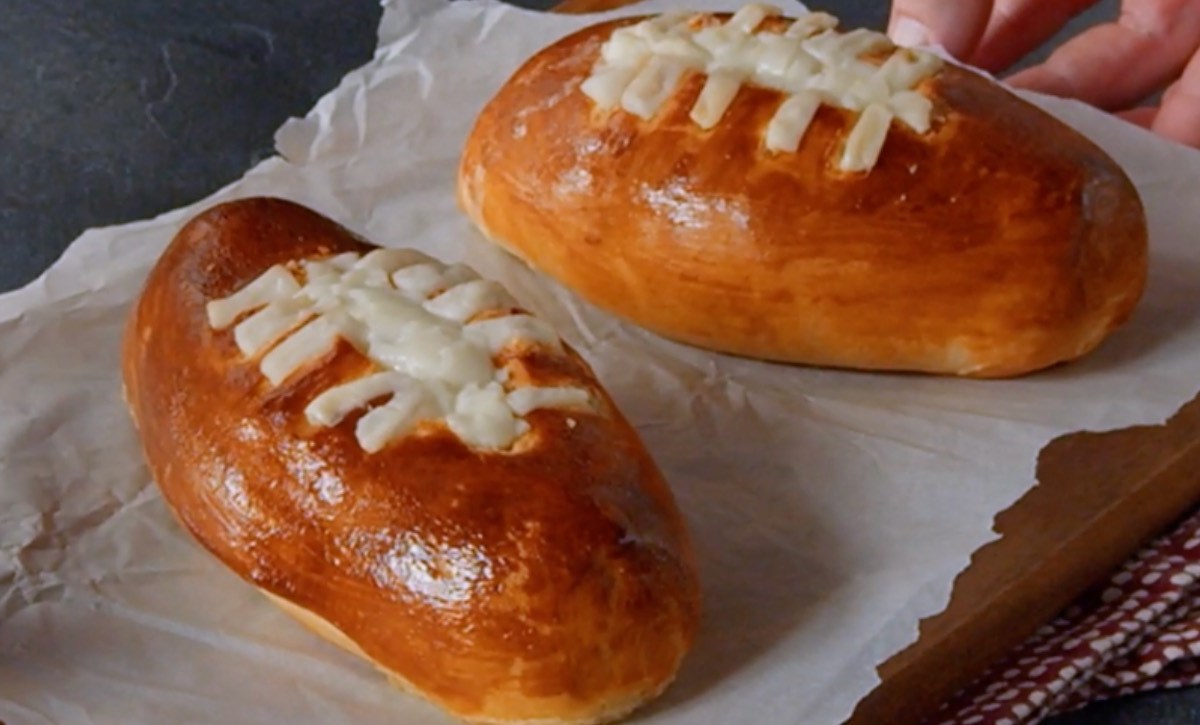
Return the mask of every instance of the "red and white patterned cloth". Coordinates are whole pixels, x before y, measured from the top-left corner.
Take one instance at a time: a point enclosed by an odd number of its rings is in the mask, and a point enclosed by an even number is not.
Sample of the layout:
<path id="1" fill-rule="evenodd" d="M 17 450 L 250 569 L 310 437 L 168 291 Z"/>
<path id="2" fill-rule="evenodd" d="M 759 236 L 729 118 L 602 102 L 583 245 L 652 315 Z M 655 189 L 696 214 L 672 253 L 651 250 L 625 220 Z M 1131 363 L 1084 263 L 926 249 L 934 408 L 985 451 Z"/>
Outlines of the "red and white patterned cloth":
<path id="1" fill-rule="evenodd" d="M 1088 593 L 944 706 L 934 721 L 942 725 L 1023 725 L 1078 708 L 1092 702 L 1151 690 L 1175 688 L 1200 684 L 1200 512 L 1196 512 L 1169 534 L 1153 542 L 1127 563 L 1104 585 Z"/>

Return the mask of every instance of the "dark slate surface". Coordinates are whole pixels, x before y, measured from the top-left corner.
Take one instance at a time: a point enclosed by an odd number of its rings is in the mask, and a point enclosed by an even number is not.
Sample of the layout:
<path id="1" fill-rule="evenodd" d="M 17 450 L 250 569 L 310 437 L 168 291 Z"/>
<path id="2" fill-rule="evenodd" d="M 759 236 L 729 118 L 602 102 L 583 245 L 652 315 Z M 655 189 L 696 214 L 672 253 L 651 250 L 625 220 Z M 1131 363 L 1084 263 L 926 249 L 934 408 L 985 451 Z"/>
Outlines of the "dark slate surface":
<path id="1" fill-rule="evenodd" d="M 373 3 L 344 0 L 273 2 L 266 0 L 107 0 L 3 0 L 0 16 L 0 291 L 25 283 L 51 262 L 86 227 L 133 221 L 194 201 L 240 176 L 250 165 L 273 152 L 272 133 L 288 116 L 301 115 L 348 70 L 370 58 L 380 9 Z"/>
<path id="2" fill-rule="evenodd" d="M 272 133 L 287 117 L 301 115 L 346 72 L 370 58 L 380 9 L 369 0 L 207 0 L 198 3 L 179 0 L 4 0 L 0 14 L 0 292 L 33 280 L 85 228 L 142 219 L 199 199 L 239 177 L 249 166 L 273 152 Z M 1057 719 L 1053 725 L 1179 725 L 1200 723 L 1200 690 L 1130 698 Z M 824 5 L 840 14 L 848 24 L 882 27 L 888 14 L 885 0 L 832 0 Z M 1099 12 L 1111 13 L 1116 0 L 1107 0 Z"/>

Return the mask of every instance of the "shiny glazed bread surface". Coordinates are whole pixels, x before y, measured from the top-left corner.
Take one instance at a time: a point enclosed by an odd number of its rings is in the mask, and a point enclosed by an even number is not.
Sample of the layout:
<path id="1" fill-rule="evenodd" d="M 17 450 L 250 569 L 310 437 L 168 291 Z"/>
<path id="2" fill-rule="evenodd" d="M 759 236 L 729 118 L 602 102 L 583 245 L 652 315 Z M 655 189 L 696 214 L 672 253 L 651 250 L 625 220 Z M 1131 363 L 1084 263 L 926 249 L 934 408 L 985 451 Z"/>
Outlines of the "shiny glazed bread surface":
<path id="1" fill-rule="evenodd" d="M 568 384 L 589 388 L 599 403 L 596 411 L 541 409 L 527 415 L 531 430 L 511 452 L 474 451 L 442 426 L 425 429 L 368 455 L 354 438 L 355 413 L 332 428 L 309 425 L 302 409 L 319 391 L 363 373 L 372 363 L 347 343 L 275 388 L 237 350 L 231 331 L 210 329 L 205 303 L 229 295 L 276 263 L 374 248 L 314 211 L 275 199 L 249 199 L 216 206 L 188 223 L 162 255 L 133 311 L 125 336 L 123 360 L 126 394 L 152 472 L 173 512 L 198 541 L 238 575 L 265 591 L 318 631 L 365 656 L 401 683 L 464 719 L 488 722 L 595 722 L 618 717 L 662 690 L 672 678 L 698 627 L 698 590 L 686 530 L 666 484 L 638 437 L 576 353 L 548 355 L 530 347 L 503 352 L 514 380 L 543 385 Z"/>
<path id="2" fill-rule="evenodd" d="M 774 360 L 832 366 L 997 377 L 1021 374 L 1084 355 L 1127 319 L 1142 294 L 1146 272 L 1147 239 L 1143 210 L 1135 189 L 1117 164 L 1083 136 L 985 78 L 949 64 L 917 88 L 933 100 L 933 126 L 925 135 L 893 122 L 876 167 L 865 174 L 838 171 L 836 162 L 857 114 L 822 105 L 796 153 L 775 153 L 763 148 L 764 128 L 784 97 L 776 91 L 744 84 L 719 123 L 705 132 L 687 117 L 706 79 L 690 72 L 659 112 L 647 121 L 621 110 L 601 111 L 580 90 L 613 30 L 642 18 L 600 23 L 563 39 L 531 58 L 500 90 L 479 116 L 462 155 L 458 193 L 461 206 L 485 235 L 602 308 L 670 338 L 719 351 Z M 775 17 L 764 27 L 780 30 L 789 21 Z"/>

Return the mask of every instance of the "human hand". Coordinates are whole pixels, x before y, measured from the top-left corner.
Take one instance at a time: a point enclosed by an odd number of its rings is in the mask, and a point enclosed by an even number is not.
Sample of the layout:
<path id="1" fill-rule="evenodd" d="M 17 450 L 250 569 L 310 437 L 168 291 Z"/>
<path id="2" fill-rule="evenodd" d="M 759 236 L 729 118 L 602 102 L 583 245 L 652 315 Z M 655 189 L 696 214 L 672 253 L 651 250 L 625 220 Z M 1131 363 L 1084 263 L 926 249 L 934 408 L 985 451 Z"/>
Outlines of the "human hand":
<path id="1" fill-rule="evenodd" d="M 1200 0 L 1123 0 L 1118 20 L 1087 29 L 1058 48 L 1044 63 L 1019 72 L 1006 79 L 1011 85 L 1057 96 L 1075 98 L 1118 115 L 1175 141 L 1200 148 Z M 1057 33 L 1070 19 L 1100 0 L 894 0 L 888 33 L 901 45 L 940 44 L 955 57 L 995 74 L 1004 71 Z M 1165 88 L 1159 107 L 1138 107 L 1140 102 Z"/>

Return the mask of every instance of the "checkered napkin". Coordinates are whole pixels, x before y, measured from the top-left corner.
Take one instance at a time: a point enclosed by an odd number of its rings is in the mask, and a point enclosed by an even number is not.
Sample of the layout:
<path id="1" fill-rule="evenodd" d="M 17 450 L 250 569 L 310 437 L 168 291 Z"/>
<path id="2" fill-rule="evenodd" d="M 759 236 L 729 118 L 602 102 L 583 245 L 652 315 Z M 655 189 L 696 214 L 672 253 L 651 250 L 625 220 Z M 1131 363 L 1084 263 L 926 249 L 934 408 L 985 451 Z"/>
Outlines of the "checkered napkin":
<path id="1" fill-rule="evenodd" d="M 1170 533 L 1147 546 L 1103 585 L 1085 595 L 943 707 L 933 721 L 942 725 L 1022 725 L 1079 708 L 1092 702 L 1150 690 L 1175 688 L 1200 684 L 1200 512 L 1195 513 Z"/>

